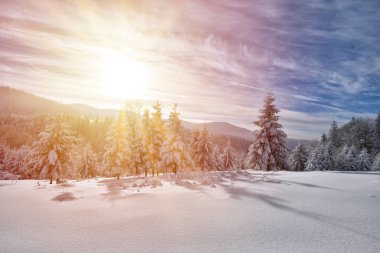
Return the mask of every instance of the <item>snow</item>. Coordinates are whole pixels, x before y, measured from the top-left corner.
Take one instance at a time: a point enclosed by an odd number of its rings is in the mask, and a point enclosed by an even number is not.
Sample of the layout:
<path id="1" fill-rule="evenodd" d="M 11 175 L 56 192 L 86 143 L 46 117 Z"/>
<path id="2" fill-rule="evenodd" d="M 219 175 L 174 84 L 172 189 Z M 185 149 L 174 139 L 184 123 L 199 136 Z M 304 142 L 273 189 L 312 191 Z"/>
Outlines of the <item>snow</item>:
<path id="1" fill-rule="evenodd" d="M 9 181 L 0 181 L 0 230 L 1 252 L 380 252 L 380 173 L 322 172 L 252 172 L 241 175 L 226 172 L 218 173 L 217 177 L 221 178 L 220 182 L 213 182 L 209 185 L 202 185 L 192 180 L 167 180 L 163 176 L 160 181 L 163 185 L 153 188 L 149 186 L 143 187 L 145 180 L 141 178 L 134 179 L 129 178 L 118 181 L 113 179 L 95 179 L 80 181 L 69 181 L 59 186 L 49 185 L 47 181 L 28 180 L 18 181 L 16 185 Z"/>

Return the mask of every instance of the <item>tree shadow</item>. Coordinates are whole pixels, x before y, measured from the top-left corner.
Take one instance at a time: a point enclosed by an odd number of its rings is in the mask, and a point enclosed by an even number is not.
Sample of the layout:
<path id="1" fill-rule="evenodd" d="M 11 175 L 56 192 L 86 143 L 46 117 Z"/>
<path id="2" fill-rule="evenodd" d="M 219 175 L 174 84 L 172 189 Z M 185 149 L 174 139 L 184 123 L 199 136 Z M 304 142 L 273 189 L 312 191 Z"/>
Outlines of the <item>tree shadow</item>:
<path id="1" fill-rule="evenodd" d="M 240 187 L 236 187 L 221 185 L 231 198 L 239 200 L 243 197 L 246 197 L 258 200 L 274 208 L 297 215 L 299 215 L 313 220 L 324 224 L 330 226 L 342 229 L 360 236 L 364 237 L 380 242 L 380 237 L 376 235 L 371 234 L 349 226 L 341 222 L 337 221 L 337 218 L 332 217 L 312 211 L 308 211 L 292 207 L 287 204 L 288 202 L 280 198 L 267 195 L 268 194 L 257 193 L 251 192 L 244 188 Z"/>
<path id="2" fill-rule="evenodd" d="M 126 197 L 121 195 L 121 191 L 126 189 L 129 188 L 128 180 L 124 179 L 118 179 L 120 180 L 114 179 L 106 179 L 101 181 L 100 182 L 99 180 L 98 185 L 102 186 L 106 186 L 107 191 L 106 193 L 102 193 L 102 196 L 108 200 L 112 200 L 123 199 Z"/>
<path id="3" fill-rule="evenodd" d="M 140 189 L 144 187 L 150 187 L 154 188 L 162 184 L 155 178 L 135 177 L 128 177 L 130 178 L 118 179 L 105 179 L 98 182 L 98 186 L 106 186 L 107 192 L 101 194 L 106 200 L 111 201 L 125 199 L 135 196 L 140 196 L 147 193 L 140 193 Z M 126 194 L 125 190 L 130 190 L 131 192 L 130 194 Z"/>
<path id="4" fill-rule="evenodd" d="M 69 201 L 73 201 L 77 199 L 74 195 L 74 194 L 70 192 L 65 192 L 67 193 L 62 193 L 58 195 L 52 199 L 50 200 L 54 201 L 63 202 Z"/>
<path id="5" fill-rule="evenodd" d="M 314 188 L 324 189 L 329 190 L 333 190 L 342 191 L 344 190 L 336 188 L 330 187 L 322 186 L 314 184 L 307 183 L 303 183 L 294 181 L 286 180 L 281 180 L 281 182 L 284 182 L 289 184 L 287 185 L 296 184 L 302 186 Z"/>
<path id="6" fill-rule="evenodd" d="M 333 173 L 348 174 L 355 174 L 370 175 L 380 175 L 380 172 L 364 171 L 330 171 L 327 173 Z"/>

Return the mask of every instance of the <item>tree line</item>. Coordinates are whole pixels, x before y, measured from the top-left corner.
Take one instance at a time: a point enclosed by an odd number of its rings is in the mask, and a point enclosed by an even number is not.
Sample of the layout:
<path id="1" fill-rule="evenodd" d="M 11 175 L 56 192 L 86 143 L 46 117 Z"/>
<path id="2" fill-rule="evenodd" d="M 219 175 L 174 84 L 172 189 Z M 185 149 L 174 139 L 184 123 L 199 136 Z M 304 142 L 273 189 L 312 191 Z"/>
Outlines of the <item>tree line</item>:
<path id="1" fill-rule="evenodd" d="M 288 160 L 288 165 L 289 169 L 297 171 L 327 170 L 348 171 L 380 171 L 380 111 L 375 119 L 360 117 L 354 117 L 347 123 L 339 127 L 336 121 L 333 121 L 328 134 L 322 134 L 321 140 L 313 145 L 304 145 L 300 144 L 293 149 Z"/>
<path id="2" fill-rule="evenodd" d="M 118 178 L 131 175 L 157 176 L 161 174 L 197 171 L 205 172 L 231 170 L 238 171 L 246 169 L 265 170 L 292 170 L 296 171 L 327 170 L 380 170 L 380 113 L 375 120 L 364 118 L 354 118 L 340 128 L 334 120 L 328 134 L 323 134 L 321 140 L 296 146 L 293 150 L 288 150 L 286 143 L 286 135 L 279 121 L 279 110 L 275 105 L 275 99 L 273 93 L 268 93 L 258 119 L 254 123 L 258 128 L 250 145 L 243 141 L 225 136 L 211 136 L 206 127 L 191 131 L 184 128 L 176 105 L 174 105 L 167 119 L 163 119 L 161 102 L 154 103 L 151 110 L 144 109 L 138 103 L 128 103 L 119 112 L 115 119 L 109 118 L 89 120 L 85 118 L 70 115 L 40 116 L 16 118 L 8 116 L 0 119 L 3 128 L 15 128 L 13 135 L 17 137 L 16 131 L 24 129 L 33 129 L 28 132 L 25 144 L 14 147 L 5 144 L 0 145 L 0 173 L 2 178 L 18 174 L 23 178 L 49 178 L 50 182 L 64 178 L 88 178 L 99 176 Z M 8 134 L 2 140 L 13 141 Z"/>

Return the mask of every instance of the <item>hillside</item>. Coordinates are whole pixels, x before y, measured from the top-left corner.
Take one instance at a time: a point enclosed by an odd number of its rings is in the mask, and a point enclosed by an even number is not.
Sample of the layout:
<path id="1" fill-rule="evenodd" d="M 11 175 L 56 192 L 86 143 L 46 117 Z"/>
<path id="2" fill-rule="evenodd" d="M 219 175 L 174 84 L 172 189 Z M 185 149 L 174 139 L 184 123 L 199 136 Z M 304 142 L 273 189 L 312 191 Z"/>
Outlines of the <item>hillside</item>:
<path id="1" fill-rule="evenodd" d="M 52 114 L 65 113 L 90 117 L 90 118 L 99 117 L 113 116 L 117 115 L 117 111 L 109 109 L 99 109 L 83 104 L 63 104 L 23 91 L 7 87 L 0 87 L 0 114 L 3 115 L 11 114 L 28 115 L 33 114 L 37 115 L 44 114 Z M 183 126 L 188 129 L 192 130 L 197 129 L 201 129 L 206 125 L 210 133 L 214 135 L 223 135 L 235 137 L 251 141 L 253 138 L 253 132 L 245 128 L 242 128 L 226 122 L 193 123 L 187 121 L 183 121 Z M 295 147 L 299 142 L 306 143 L 309 141 L 305 140 L 300 140 L 287 138 L 289 148 Z"/>

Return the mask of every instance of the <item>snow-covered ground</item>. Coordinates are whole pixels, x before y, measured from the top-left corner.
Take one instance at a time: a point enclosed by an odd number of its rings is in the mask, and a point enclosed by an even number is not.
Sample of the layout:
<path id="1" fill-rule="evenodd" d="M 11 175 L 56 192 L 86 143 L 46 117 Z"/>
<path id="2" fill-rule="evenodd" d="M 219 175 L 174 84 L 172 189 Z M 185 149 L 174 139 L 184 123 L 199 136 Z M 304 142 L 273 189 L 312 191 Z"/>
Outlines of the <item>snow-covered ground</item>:
<path id="1" fill-rule="evenodd" d="M 48 185 L 46 181 L 26 181 L 18 181 L 16 185 L 9 181 L 0 181 L 0 252 L 7 252 L 380 252 L 380 173 L 357 174 L 353 173 L 313 172 L 277 172 L 275 173 L 252 173 L 241 176 L 232 176 L 227 174 L 213 187 L 186 181 L 170 182 L 162 179 L 163 185 L 155 188 L 143 186 L 144 180 L 100 180 L 70 181 L 61 186 Z"/>

